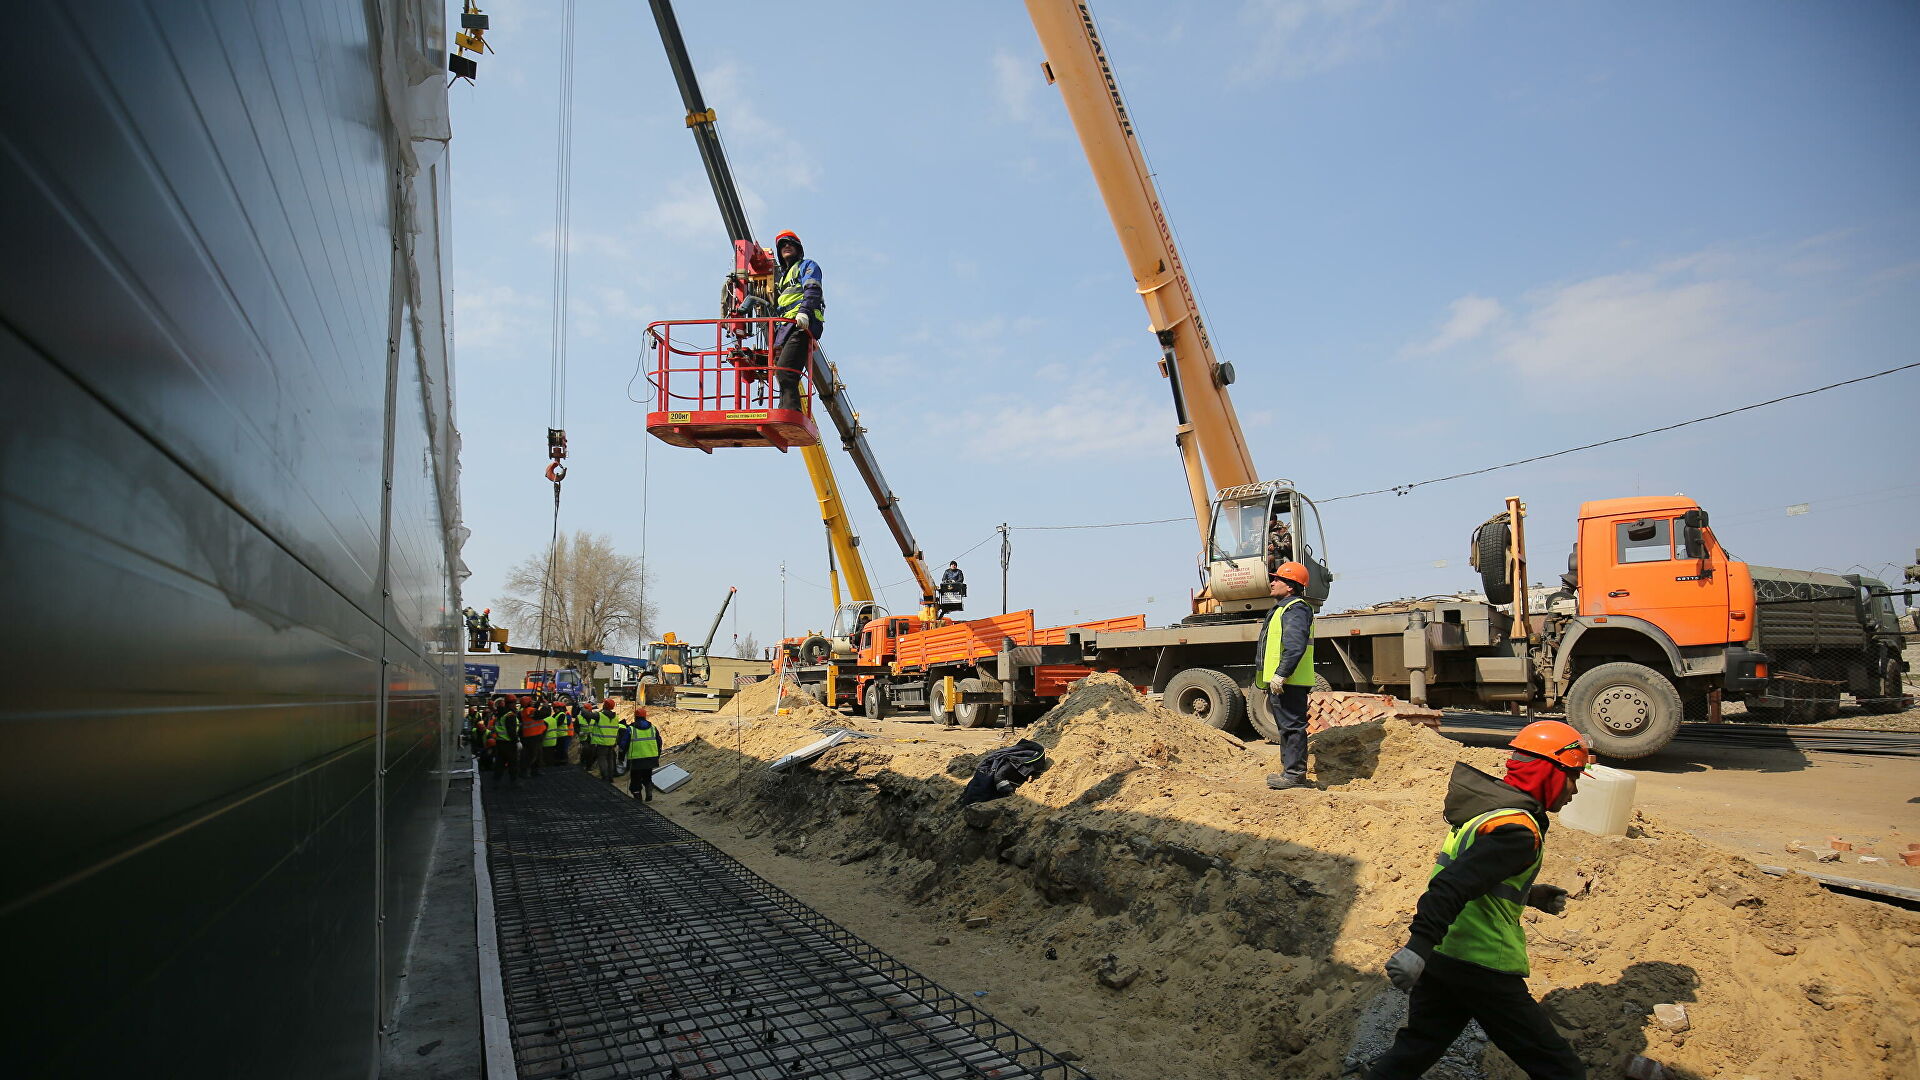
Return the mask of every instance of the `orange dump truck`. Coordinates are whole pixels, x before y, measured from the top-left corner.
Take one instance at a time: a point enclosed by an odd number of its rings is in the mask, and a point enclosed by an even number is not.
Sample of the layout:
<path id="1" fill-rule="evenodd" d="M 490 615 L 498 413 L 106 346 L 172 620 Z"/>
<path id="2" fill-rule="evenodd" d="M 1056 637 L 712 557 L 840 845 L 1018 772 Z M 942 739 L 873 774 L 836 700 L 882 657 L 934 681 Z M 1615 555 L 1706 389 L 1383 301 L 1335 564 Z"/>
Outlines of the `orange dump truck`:
<path id="1" fill-rule="evenodd" d="M 927 708 L 936 720 L 951 718 L 966 726 L 989 727 L 1006 718 L 1021 724 L 1038 716 L 1092 669 L 1083 665 L 1084 639 L 1096 633 L 1145 629 L 1144 614 L 1037 629 L 1032 609 L 987 618 L 942 623 L 929 627 L 913 616 L 888 616 L 868 621 L 857 635 L 853 662 L 787 667 L 802 689 L 819 701 L 861 708 L 869 718 L 881 718 L 891 707 Z"/>

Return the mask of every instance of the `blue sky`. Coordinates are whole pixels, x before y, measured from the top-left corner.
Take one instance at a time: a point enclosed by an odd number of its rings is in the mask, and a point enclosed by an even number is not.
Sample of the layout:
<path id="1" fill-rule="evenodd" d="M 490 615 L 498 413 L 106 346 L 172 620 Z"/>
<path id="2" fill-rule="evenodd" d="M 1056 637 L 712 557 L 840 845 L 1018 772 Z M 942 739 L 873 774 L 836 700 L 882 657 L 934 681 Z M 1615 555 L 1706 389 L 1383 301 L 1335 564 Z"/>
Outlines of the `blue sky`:
<path id="1" fill-rule="evenodd" d="M 1234 398 L 1260 469 L 1322 499 L 1514 460 L 1920 360 L 1920 8 L 1904 3 L 1519 4 L 1318 0 L 1176 5 L 1105 0 L 1094 7 L 1223 358 L 1237 367 Z M 795 228 L 825 270 L 829 347 L 929 560 L 944 564 L 996 528 L 1173 518 L 1187 509 L 1156 343 L 1021 3 L 968 4 L 679 4 L 681 23 L 761 239 Z M 779 562 L 787 561 L 786 632 L 827 622 L 825 545 L 801 460 L 768 450 L 692 451 L 648 443 L 635 367 L 649 321 L 709 317 L 731 256 L 646 5 L 578 0 L 566 427 L 574 450 L 561 527 L 604 532 L 652 565 L 661 629 L 701 632 L 729 584 L 741 591 L 716 646 L 750 630 L 765 644 L 783 629 Z M 1764 565 L 1897 571 L 1920 544 L 1920 369 L 1708 424 L 1467 480 L 1326 506 L 1334 608 L 1471 587 L 1467 536 L 1509 493 L 1525 497 L 1537 580 L 1558 572 L 1582 500 L 1680 491 L 1699 499 L 1736 555 Z M 479 84 L 454 88 L 454 198 L 458 385 L 470 602 L 492 603 L 511 564 L 542 548 L 551 525 L 545 458 L 560 0 L 497 0 Z M 1198 544 L 1191 522 L 1133 528 L 1015 532 L 1010 601 L 1050 623 L 1145 612 L 1156 625 L 1183 617 Z M 836 447 L 875 582 L 901 582 L 905 568 Z M 999 610 L 994 544 L 965 556 L 979 615 Z M 897 611 L 915 600 L 899 585 L 885 592 Z"/>

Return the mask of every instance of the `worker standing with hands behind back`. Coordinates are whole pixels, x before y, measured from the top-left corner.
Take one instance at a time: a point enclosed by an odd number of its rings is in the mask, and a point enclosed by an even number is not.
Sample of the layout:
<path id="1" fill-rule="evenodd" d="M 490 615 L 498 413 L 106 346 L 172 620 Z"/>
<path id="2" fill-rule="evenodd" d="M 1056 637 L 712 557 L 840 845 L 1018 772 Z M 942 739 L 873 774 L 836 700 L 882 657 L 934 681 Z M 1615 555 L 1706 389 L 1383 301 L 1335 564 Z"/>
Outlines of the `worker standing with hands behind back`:
<path id="1" fill-rule="evenodd" d="M 803 245 L 795 232 L 788 230 L 777 234 L 775 248 L 779 267 L 775 311 L 777 317 L 793 320 L 793 325 L 776 324 L 773 341 L 779 396 L 778 408 L 792 410 L 800 409 L 799 380 L 806 366 L 811 343 L 818 340 L 824 329 L 824 305 L 821 268 L 812 260 L 805 258 Z"/>
<path id="2" fill-rule="evenodd" d="M 1526 725 L 1509 745 L 1515 750 L 1500 780 L 1457 762 L 1444 803 L 1445 820 L 1453 826 L 1416 908 L 1407 944 L 1387 961 L 1386 970 L 1392 985 L 1411 994 L 1408 1018 L 1389 1050 L 1372 1064 L 1367 1080 L 1414 1080 L 1439 1060 L 1470 1019 L 1533 1080 L 1585 1080 L 1585 1065 L 1529 993 L 1524 979 L 1530 972 L 1521 915 L 1527 905 L 1557 916 L 1565 910 L 1567 890 L 1533 882 L 1542 865 L 1547 812 L 1560 810 L 1574 795 L 1579 777 L 1593 758 L 1586 739 L 1567 723 L 1545 720 Z"/>
<path id="3" fill-rule="evenodd" d="M 662 739 L 659 727 L 651 722 L 644 707 L 637 706 L 629 734 L 628 754 L 629 766 L 630 792 L 635 801 L 651 801 L 655 790 L 651 777 L 661 755 Z"/>
<path id="4" fill-rule="evenodd" d="M 1278 602 L 1268 617 L 1257 642 L 1257 684 L 1266 688 L 1269 708 L 1280 732 L 1283 772 L 1267 776 L 1267 786 L 1277 791 L 1307 786 L 1307 728 L 1310 692 L 1314 683 L 1313 610 L 1304 597 L 1309 575 L 1305 565 L 1291 561 L 1282 563 L 1271 576 L 1270 593 Z"/>

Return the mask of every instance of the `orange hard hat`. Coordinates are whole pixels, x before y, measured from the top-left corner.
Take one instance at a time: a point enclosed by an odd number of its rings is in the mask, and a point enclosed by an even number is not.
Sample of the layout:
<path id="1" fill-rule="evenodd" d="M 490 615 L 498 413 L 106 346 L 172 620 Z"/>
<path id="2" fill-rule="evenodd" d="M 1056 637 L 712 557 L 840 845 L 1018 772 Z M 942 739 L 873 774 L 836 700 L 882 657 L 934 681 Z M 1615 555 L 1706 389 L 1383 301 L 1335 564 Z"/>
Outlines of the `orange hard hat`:
<path id="1" fill-rule="evenodd" d="M 1309 580 L 1309 573 L 1307 567 L 1296 561 L 1289 561 L 1281 564 L 1274 572 L 1274 576 L 1286 579 L 1303 589 L 1307 587 Z"/>
<path id="2" fill-rule="evenodd" d="M 1579 770 L 1593 763 L 1594 755 L 1588 739 L 1568 723 L 1552 720 L 1539 720 L 1525 726 L 1508 745 L 1523 752 L 1551 760 L 1565 768 Z"/>
<path id="3" fill-rule="evenodd" d="M 777 248 L 780 242 L 784 240 L 790 240 L 797 244 L 801 243 L 797 233 L 792 230 L 783 230 L 774 237 L 774 246 Z"/>

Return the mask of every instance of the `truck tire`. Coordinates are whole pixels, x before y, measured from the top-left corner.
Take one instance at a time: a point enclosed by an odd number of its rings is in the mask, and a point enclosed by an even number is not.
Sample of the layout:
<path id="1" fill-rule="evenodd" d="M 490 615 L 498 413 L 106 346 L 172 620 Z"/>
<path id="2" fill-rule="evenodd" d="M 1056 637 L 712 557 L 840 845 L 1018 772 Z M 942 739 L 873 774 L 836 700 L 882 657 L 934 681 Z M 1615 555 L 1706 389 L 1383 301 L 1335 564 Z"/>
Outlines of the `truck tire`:
<path id="1" fill-rule="evenodd" d="M 887 704 L 885 686 L 877 681 L 868 683 L 864 691 L 864 715 L 871 720 L 878 721 L 885 718 Z"/>
<path id="2" fill-rule="evenodd" d="M 1596 666 L 1576 678 L 1567 697 L 1567 721 L 1588 737 L 1597 753 L 1620 759 L 1636 759 L 1655 753 L 1673 739 L 1681 721 L 1683 706 L 1678 690 L 1664 674 L 1638 663 L 1612 662 Z"/>
<path id="3" fill-rule="evenodd" d="M 1000 709 L 997 704 L 962 701 L 953 706 L 953 715 L 961 726 L 976 728 L 987 728 L 997 725 Z M 984 692 L 987 688 L 982 679 L 972 677 L 956 681 L 956 690 L 962 694 Z"/>
<path id="4" fill-rule="evenodd" d="M 806 665 L 817 665 L 825 662 L 831 654 L 831 642 L 824 636 L 814 635 L 807 638 L 799 647 L 799 663 Z"/>
<path id="5" fill-rule="evenodd" d="M 1781 696 L 1786 699 L 1782 712 L 1784 722 L 1790 724 L 1805 724 L 1816 723 L 1838 717 L 1840 691 L 1838 686 L 1829 686 L 1818 682 L 1789 680 L 1780 682 Z M 1793 658 L 1780 665 L 1785 672 L 1808 679 L 1815 678 L 1813 661 L 1803 658 Z"/>
<path id="6" fill-rule="evenodd" d="M 1887 714 L 1901 711 L 1906 693 L 1898 660 L 1890 657 L 1884 661 L 1872 696 L 1865 700 L 1855 699 L 1858 706 L 1865 712 L 1871 714 Z"/>
<path id="7" fill-rule="evenodd" d="M 1235 732 L 1241 730 L 1247 722 L 1247 700 L 1232 677 L 1216 669 L 1195 667 L 1180 671 L 1169 680 L 1162 695 L 1163 704 L 1173 711 L 1224 731 Z"/>
<path id="8" fill-rule="evenodd" d="M 927 694 L 929 715 L 932 720 L 944 724 L 952 722 L 951 711 L 945 697 L 945 684 L 943 679 L 930 677 Z"/>
<path id="9" fill-rule="evenodd" d="M 1508 553 L 1511 543 L 1511 526 L 1504 521 L 1486 523 L 1475 533 L 1475 565 L 1478 570 L 1484 591 L 1490 604 L 1503 605 L 1513 602 L 1513 583 L 1508 580 Z"/>

